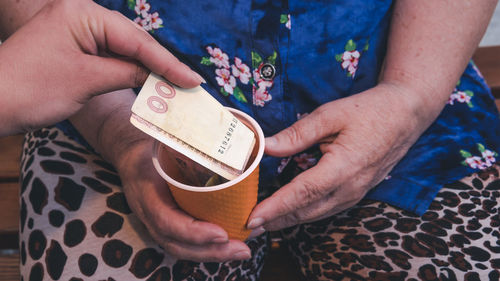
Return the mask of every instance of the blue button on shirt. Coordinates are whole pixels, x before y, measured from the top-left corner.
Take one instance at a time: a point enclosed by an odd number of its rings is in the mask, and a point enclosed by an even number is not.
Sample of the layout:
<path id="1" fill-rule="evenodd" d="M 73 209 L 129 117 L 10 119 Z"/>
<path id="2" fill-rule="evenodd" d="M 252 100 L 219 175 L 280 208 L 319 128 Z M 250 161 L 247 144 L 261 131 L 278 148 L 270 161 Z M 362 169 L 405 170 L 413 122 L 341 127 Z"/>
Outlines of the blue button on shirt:
<path id="1" fill-rule="evenodd" d="M 266 136 L 272 135 L 289 126 L 322 104 L 361 92 L 376 85 L 385 54 L 388 31 L 392 10 L 392 1 L 371 1 L 361 0 L 339 1 L 231 1 L 227 0 L 215 1 L 103 0 L 97 2 L 105 7 L 119 11 L 142 26 L 182 61 L 204 77 L 208 83 L 202 86 L 224 105 L 240 109 L 254 117 L 260 124 Z M 390 173 L 388 177 L 367 194 L 368 198 L 380 200 L 419 214 L 424 213 L 443 184 L 458 180 L 474 172 L 488 169 L 496 160 L 500 142 L 500 123 L 494 101 L 487 86 L 474 65 L 470 63 L 458 83 L 442 113 Z M 307 151 L 288 158 L 264 157 L 261 163 L 260 189 L 272 191 L 280 187 L 300 172 L 314 165 L 321 156 L 317 148 L 313 147 Z M 266 63 L 274 66 L 274 79 L 267 77 Z M 69 126 L 59 124 L 64 130 L 69 131 Z"/>

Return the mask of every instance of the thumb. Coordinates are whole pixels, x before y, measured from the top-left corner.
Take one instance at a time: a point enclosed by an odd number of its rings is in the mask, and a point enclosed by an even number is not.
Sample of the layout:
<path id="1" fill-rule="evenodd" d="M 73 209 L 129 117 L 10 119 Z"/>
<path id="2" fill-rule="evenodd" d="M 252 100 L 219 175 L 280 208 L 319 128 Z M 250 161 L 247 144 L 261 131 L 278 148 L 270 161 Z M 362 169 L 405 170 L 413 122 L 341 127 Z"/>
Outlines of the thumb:
<path id="1" fill-rule="evenodd" d="M 190 88 L 197 86 L 204 81 L 202 77 L 193 71 L 179 60 L 160 44 L 148 33 L 133 22 L 118 12 L 113 12 L 105 9 L 102 15 L 102 20 L 103 26 L 102 30 L 92 30 L 96 41 L 101 47 L 105 47 L 115 54 L 134 59 L 142 64 L 147 68 L 163 77 L 173 83 L 181 87 Z"/>
<path id="2" fill-rule="evenodd" d="M 272 156 L 281 157 L 289 156 L 305 150 L 313 145 L 323 141 L 324 139 L 329 138 L 340 130 L 341 124 L 338 114 L 334 108 L 334 104 L 330 103 L 320 107 L 302 119 L 299 120 L 291 126 L 285 129 L 271 137 L 266 138 L 265 143 L 266 144 L 265 153 Z"/>

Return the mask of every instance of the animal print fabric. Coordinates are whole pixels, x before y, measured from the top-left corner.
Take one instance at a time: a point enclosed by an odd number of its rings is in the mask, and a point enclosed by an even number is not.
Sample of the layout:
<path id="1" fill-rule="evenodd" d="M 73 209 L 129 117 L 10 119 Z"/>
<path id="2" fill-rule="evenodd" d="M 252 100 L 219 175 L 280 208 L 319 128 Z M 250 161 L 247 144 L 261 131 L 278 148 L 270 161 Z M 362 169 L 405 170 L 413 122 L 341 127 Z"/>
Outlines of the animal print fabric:
<path id="1" fill-rule="evenodd" d="M 444 280 L 499 280 L 500 272 L 500 190 L 499 167 L 495 167 L 443 187 L 426 213 L 421 217 L 384 203 L 370 200 L 363 200 L 351 209 L 327 219 L 282 231 L 284 239 L 307 280 Z"/>
<path id="2" fill-rule="evenodd" d="M 64 135 L 59 129 L 49 128 L 26 134 L 21 165 L 21 203 L 20 242 L 22 280 L 197 280 L 221 281 L 257 280 L 268 248 L 268 237 L 263 235 L 247 242 L 253 253 L 253 258 L 244 262 L 210 263 L 198 263 L 176 260 L 166 254 L 150 237 L 144 227 L 132 213 L 120 188 L 121 182 L 113 167 L 94 153 Z M 328 219 L 287 229 L 281 232 L 283 239 L 307 281 L 322 280 L 500 280 L 500 207 L 500 190 L 499 167 L 495 167 L 444 187 L 422 217 L 377 201 L 363 200 L 354 207 Z"/>
<path id="3" fill-rule="evenodd" d="M 251 260 L 220 263 L 200 263 L 176 260 L 163 251 L 151 238 L 145 228 L 128 207 L 125 196 L 120 187 L 121 182 L 114 168 L 97 155 L 64 135 L 59 129 L 49 128 L 27 134 L 25 138 L 21 163 L 22 174 L 20 204 L 21 208 L 20 231 L 21 274 L 23 280 L 97 280 L 119 281 L 138 280 L 164 281 L 169 280 L 212 281 L 233 280 L 256 280 L 262 267 L 264 255 L 268 248 L 267 235 L 262 235 L 247 242 L 252 251 L 253 256 Z"/>

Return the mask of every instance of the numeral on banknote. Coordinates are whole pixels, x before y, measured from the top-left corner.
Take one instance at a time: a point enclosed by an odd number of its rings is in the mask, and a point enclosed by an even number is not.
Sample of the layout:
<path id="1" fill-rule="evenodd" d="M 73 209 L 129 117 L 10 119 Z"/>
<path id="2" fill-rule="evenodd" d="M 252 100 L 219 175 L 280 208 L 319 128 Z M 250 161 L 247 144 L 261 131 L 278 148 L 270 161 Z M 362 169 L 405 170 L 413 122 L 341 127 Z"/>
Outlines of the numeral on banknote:
<path id="1" fill-rule="evenodd" d="M 166 113 L 168 110 L 168 106 L 166 102 L 164 100 L 157 96 L 150 96 L 147 100 L 147 104 L 149 108 L 153 111 L 157 113 Z M 158 81 L 155 85 L 155 89 L 157 94 L 162 97 L 166 99 L 170 99 L 174 98 L 176 93 L 174 88 L 169 84 L 163 81 Z"/>
<path id="2" fill-rule="evenodd" d="M 237 119 L 233 117 L 229 125 L 223 140 L 222 141 L 220 147 L 219 145 L 218 153 L 223 154 L 224 154 L 226 150 L 231 139 L 233 133 L 238 123 L 238 119 Z"/>
<path id="3" fill-rule="evenodd" d="M 190 89 L 179 88 L 165 80 L 161 76 L 151 73 L 137 97 L 132 108 L 131 122 L 138 128 L 175 150 L 208 169 L 227 179 L 233 179 L 243 172 L 255 145 L 255 134 L 242 122 L 200 86 Z"/>

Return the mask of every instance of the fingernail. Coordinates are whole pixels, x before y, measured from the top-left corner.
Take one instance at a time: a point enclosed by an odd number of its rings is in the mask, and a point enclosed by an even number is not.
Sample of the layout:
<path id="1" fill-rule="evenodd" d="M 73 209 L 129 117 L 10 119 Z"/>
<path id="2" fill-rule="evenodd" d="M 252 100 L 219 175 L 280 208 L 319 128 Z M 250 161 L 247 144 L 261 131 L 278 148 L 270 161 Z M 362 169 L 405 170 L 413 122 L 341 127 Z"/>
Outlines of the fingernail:
<path id="1" fill-rule="evenodd" d="M 256 218 L 252 219 L 248 224 L 247 227 L 250 229 L 254 229 L 260 226 L 264 223 L 264 220 L 261 218 Z"/>
<path id="2" fill-rule="evenodd" d="M 247 251 L 242 251 L 238 252 L 233 255 L 233 259 L 236 260 L 246 260 L 250 258 L 251 258 L 251 254 Z"/>
<path id="3" fill-rule="evenodd" d="M 195 77 L 202 83 L 206 83 L 205 79 L 200 75 L 197 73 L 193 71 L 194 77 Z"/>
<path id="4" fill-rule="evenodd" d="M 211 242 L 214 243 L 224 243 L 228 242 L 228 238 L 226 237 L 219 237 L 212 239 Z"/>
<path id="5" fill-rule="evenodd" d="M 267 231 L 263 228 L 265 227 L 259 226 L 261 227 L 258 227 L 254 229 L 253 229 L 248 238 L 248 239 L 252 239 L 259 236 L 265 232 Z"/>

